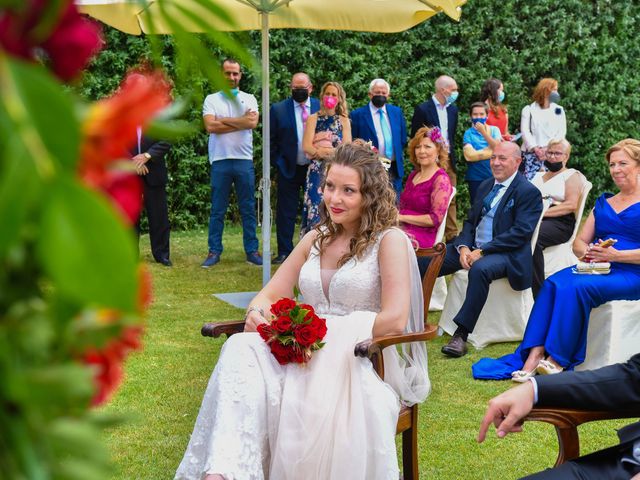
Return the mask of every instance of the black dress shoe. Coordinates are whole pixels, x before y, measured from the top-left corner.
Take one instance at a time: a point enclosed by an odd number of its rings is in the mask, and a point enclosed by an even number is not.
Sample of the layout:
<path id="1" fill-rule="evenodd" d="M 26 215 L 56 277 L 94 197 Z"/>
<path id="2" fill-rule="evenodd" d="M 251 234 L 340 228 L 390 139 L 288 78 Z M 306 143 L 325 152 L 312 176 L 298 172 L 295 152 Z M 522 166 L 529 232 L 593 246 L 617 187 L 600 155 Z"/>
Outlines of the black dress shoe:
<path id="1" fill-rule="evenodd" d="M 444 354 L 450 357 L 458 358 L 464 356 L 467 352 L 467 345 L 460 335 L 455 335 L 450 339 L 447 345 L 443 346 L 441 350 L 443 354 Z"/>
<path id="2" fill-rule="evenodd" d="M 279 255 L 273 259 L 271 263 L 275 265 L 282 264 L 286 259 L 288 255 L 281 254 Z"/>
<path id="3" fill-rule="evenodd" d="M 167 267 L 172 267 L 172 263 L 169 258 L 164 258 L 156 261 L 159 263 Z"/>

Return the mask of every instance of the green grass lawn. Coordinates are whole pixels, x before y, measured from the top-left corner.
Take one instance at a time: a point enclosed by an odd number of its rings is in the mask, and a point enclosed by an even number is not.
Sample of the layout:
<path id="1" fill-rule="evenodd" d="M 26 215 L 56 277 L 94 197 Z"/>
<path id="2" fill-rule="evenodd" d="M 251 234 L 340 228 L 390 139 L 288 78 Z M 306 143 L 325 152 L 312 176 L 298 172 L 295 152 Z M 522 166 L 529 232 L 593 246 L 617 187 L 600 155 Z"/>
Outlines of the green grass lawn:
<path id="1" fill-rule="evenodd" d="M 186 447 L 210 373 L 215 365 L 223 340 L 201 337 L 200 328 L 204 322 L 242 319 L 243 312 L 213 297 L 213 293 L 259 290 L 261 283 L 261 269 L 245 262 L 240 228 L 227 227 L 224 236 L 225 251 L 219 264 L 207 270 L 199 267 L 207 252 L 206 231 L 172 233 L 171 258 L 175 267 L 167 268 L 152 262 L 146 235 L 141 238 L 141 258 L 148 262 L 153 276 L 154 300 L 146 321 L 147 327 L 143 351 L 132 355 L 127 364 L 125 381 L 106 410 L 126 417 L 130 421 L 106 431 L 105 439 L 111 451 L 115 468 L 113 479 L 171 479 Z M 498 356 L 513 351 L 517 344 L 493 345 L 482 351 L 473 351 L 461 359 L 447 359 L 439 352 L 446 338 L 438 338 L 428 344 L 430 375 L 433 387 L 432 394 L 420 408 L 420 435 L 419 442 L 421 479 L 514 479 L 553 465 L 557 450 L 554 430 L 550 425 L 529 423 L 524 432 L 499 440 L 493 432 L 484 444 L 478 445 L 474 439 L 488 399 L 511 386 L 511 382 L 492 382 L 474 381 L 471 376 L 471 363 L 484 356 Z M 581 427 L 583 454 L 617 443 L 614 427 L 625 425 L 624 421 L 600 423 Z M 436 323 L 439 315 L 431 313 L 430 322 Z"/>

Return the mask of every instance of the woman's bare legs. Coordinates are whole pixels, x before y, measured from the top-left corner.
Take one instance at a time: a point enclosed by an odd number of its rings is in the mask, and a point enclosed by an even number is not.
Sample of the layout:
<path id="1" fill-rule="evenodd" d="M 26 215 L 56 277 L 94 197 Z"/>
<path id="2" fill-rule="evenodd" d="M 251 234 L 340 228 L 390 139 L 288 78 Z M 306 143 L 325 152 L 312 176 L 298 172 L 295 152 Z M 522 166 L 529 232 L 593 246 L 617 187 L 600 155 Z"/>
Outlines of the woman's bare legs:
<path id="1" fill-rule="evenodd" d="M 544 359 L 544 346 L 538 346 L 531 348 L 529 355 L 526 361 L 523 366 L 522 370 L 529 372 L 533 371 L 537 367 L 540 360 Z"/>

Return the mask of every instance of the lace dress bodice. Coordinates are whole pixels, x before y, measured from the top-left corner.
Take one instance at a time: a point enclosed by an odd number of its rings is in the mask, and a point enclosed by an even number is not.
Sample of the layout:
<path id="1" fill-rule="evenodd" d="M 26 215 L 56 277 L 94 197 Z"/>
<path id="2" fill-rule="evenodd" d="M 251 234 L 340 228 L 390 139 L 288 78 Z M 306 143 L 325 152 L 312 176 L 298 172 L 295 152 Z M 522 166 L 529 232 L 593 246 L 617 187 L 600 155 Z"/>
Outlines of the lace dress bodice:
<path id="1" fill-rule="evenodd" d="M 335 272 L 331 278 L 327 291 L 329 295 L 325 295 L 322 287 L 321 276 L 320 256 L 316 248 L 312 247 L 309 258 L 300 271 L 299 280 L 299 287 L 306 303 L 313 305 L 319 315 L 344 315 L 357 311 L 380 312 L 380 305 L 381 289 L 378 258 L 379 240 L 364 253 L 362 259 L 351 259 Z"/>

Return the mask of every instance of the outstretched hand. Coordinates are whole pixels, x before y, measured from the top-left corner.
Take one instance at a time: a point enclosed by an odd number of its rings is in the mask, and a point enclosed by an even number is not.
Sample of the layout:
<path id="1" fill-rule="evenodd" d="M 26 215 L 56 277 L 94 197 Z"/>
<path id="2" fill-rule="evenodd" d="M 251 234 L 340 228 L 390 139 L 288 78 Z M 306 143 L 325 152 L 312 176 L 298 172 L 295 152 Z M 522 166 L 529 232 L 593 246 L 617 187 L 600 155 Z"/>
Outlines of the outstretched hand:
<path id="1" fill-rule="evenodd" d="M 493 423 L 497 431 L 497 436 L 501 438 L 505 437 L 509 433 L 522 431 L 522 419 L 533 409 L 534 395 L 533 385 L 529 381 L 519 386 L 511 389 L 490 400 L 484 417 L 481 423 L 477 441 L 481 444 L 485 439 L 489 426 Z"/>

